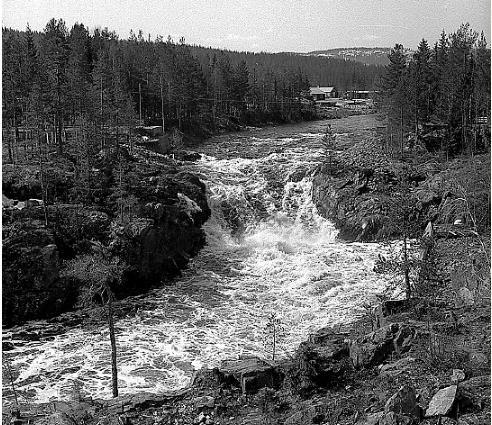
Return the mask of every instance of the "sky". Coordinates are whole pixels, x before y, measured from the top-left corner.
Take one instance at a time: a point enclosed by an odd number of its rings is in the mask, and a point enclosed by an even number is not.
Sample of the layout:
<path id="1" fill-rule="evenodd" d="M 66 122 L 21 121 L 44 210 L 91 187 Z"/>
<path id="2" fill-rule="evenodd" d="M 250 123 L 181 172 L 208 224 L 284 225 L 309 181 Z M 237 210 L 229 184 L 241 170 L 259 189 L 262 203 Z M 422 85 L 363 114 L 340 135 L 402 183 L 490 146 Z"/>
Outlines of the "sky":
<path id="1" fill-rule="evenodd" d="M 456 31 L 462 22 L 469 22 L 475 31 L 483 31 L 490 42 L 490 0 L 241 0 L 80 0 L 2 0 L 2 26 L 24 30 L 28 22 L 33 30 L 42 30 L 50 18 L 63 18 L 69 27 L 76 22 L 82 23 L 92 29 L 98 26 L 115 30 L 121 38 L 127 38 L 131 28 L 136 32 L 140 29 L 154 39 L 156 35 L 171 36 L 176 40 L 183 36 L 188 43 L 236 50 L 278 52 L 283 51 L 304 52 L 341 47 L 392 47 L 396 42 L 413 49 L 423 37 L 433 44 L 443 29 L 448 33 Z"/>

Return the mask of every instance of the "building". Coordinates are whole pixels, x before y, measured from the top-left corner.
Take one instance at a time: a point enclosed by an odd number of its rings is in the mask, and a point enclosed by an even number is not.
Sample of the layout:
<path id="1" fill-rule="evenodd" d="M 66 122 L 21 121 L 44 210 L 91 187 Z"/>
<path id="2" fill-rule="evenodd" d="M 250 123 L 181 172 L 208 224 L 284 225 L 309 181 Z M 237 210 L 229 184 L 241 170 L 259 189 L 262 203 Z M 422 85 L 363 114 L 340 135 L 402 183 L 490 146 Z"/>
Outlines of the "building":
<path id="1" fill-rule="evenodd" d="M 321 101 L 336 98 L 338 98 L 338 92 L 335 87 L 322 87 L 319 86 L 315 87 L 310 87 L 310 96 L 316 101 Z"/>
<path id="2" fill-rule="evenodd" d="M 345 93 L 345 98 L 351 100 L 361 100 L 374 99 L 375 95 L 379 92 L 372 90 L 350 90 Z"/>

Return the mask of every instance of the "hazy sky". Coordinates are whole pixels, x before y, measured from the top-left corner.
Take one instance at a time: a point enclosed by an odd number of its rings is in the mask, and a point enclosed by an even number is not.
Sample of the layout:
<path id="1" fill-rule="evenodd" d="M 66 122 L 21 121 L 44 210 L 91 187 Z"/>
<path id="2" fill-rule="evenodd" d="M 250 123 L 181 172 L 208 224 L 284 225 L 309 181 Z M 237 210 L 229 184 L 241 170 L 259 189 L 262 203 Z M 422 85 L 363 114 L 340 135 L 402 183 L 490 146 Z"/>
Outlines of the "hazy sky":
<path id="1" fill-rule="evenodd" d="M 179 37 L 183 35 L 188 43 L 239 50 L 260 51 L 307 51 L 338 47 L 371 46 L 392 46 L 397 42 L 413 49 L 424 36 L 432 45 L 443 29 L 447 32 L 454 32 L 462 22 L 470 22 L 473 29 L 484 32 L 490 42 L 490 0 L 287 0 L 119 0 L 2 0 L 2 26 L 24 29 L 28 21 L 32 29 L 41 30 L 50 18 L 63 18 L 69 26 L 80 21 L 90 28 L 101 26 L 114 30 L 123 38 L 127 38 L 130 30 L 142 29 L 145 34 Z"/>

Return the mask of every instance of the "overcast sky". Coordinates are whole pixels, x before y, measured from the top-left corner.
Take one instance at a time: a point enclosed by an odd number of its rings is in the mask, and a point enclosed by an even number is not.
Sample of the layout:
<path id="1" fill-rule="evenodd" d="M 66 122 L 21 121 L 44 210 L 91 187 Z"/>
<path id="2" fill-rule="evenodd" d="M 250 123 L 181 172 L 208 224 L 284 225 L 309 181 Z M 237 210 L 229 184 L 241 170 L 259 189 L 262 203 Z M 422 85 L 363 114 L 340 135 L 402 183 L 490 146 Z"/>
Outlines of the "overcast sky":
<path id="1" fill-rule="evenodd" d="M 63 18 L 69 26 L 78 21 L 92 29 L 97 26 L 106 27 L 115 31 L 123 38 L 127 38 L 130 30 L 142 29 L 145 34 L 179 37 L 184 36 L 188 43 L 239 50 L 279 52 L 284 51 L 303 52 L 337 47 L 376 46 L 391 47 L 397 42 L 414 49 L 423 36 L 433 45 L 443 28 L 446 32 L 454 32 L 462 22 L 470 22 L 473 29 L 484 32 L 490 42 L 490 0 L 241 0 L 84 0 L 2 0 L 2 26 L 24 29 L 28 21 L 32 29 L 41 30 L 50 18 Z"/>

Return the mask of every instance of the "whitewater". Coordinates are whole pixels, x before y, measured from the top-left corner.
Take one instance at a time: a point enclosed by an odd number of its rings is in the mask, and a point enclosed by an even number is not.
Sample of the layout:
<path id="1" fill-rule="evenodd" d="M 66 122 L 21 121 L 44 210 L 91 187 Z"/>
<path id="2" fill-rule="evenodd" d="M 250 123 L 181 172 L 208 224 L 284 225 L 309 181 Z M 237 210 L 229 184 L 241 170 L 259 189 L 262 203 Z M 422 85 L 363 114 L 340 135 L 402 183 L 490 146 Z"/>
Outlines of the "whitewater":
<path id="1" fill-rule="evenodd" d="M 323 159 L 322 138 L 327 121 L 246 131 L 214 137 L 198 148 L 202 159 L 183 165 L 187 170 L 196 173 L 206 185 L 212 216 L 204 227 L 207 243 L 180 276 L 164 287 L 132 299 L 138 311 L 116 321 L 120 395 L 146 391 L 157 393 L 186 387 L 196 369 L 219 366 L 221 360 L 250 355 L 271 358 L 269 338 L 266 328 L 269 315 L 275 313 L 281 325 L 277 356 L 289 356 L 309 334 L 324 326 L 336 326 L 354 321 L 364 313 L 364 304 L 374 302 L 385 286 L 383 279 L 373 271 L 375 258 L 386 249 L 378 244 L 348 243 L 339 241 L 333 224 L 319 215 L 311 199 L 313 173 Z M 12 368 L 17 371 L 15 385 L 24 398 L 38 402 L 69 398 L 75 384 L 83 394 L 96 398 L 111 398 L 110 346 L 107 327 L 102 324 L 88 328 L 79 325 L 49 340 L 27 342 L 8 352 Z M 341 146 L 374 132 L 374 119 L 363 116 L 337 120 L 331 124 Z M 4 332 L 4 340 L 9 340 L 9 332 Z M 4 379 L 4 389 L 9 381 Z"/>

